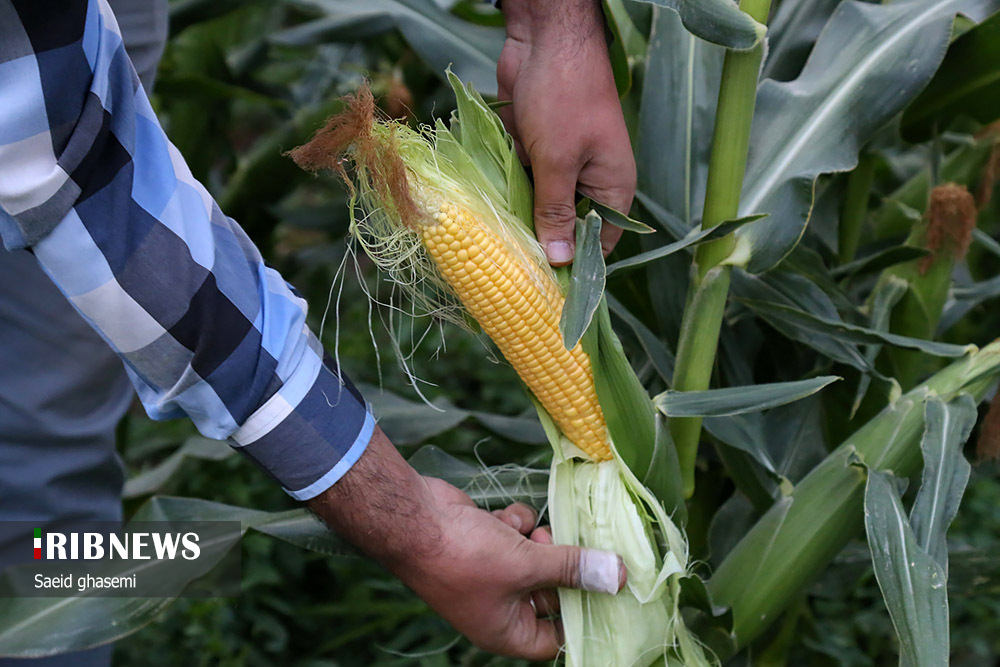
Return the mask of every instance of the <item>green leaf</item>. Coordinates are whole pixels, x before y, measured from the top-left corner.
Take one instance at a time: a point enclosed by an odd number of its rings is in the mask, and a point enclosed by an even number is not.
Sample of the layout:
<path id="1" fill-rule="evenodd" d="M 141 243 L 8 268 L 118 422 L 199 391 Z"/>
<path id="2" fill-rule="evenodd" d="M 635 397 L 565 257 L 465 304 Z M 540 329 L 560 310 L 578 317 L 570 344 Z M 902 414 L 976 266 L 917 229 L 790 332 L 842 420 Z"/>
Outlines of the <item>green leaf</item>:
<path id="1" fill-rule="evenodd" d="M 153 467 L 127 479 L 122 492 L 123 498 L 129 499 L 154 493 L 162 489 L 174 476 L 186 460 L 220 461 L 231 456 L 235 453 L 232 447 L 225 442 L 197 436 L 188 439 L 175 451 Z"/>
<path id="2" fill-rule="evenodd" d="M 608 274 L 625 269 L 638 267 L 696 245 L 723 237 L 747 224 L 766 217 L 766 214 L 759 214 L 722 222 L 716 226 L 705 229 L 693 230 L 681 240 L 660 247 L 611 264 L 607 269 Z"/>
<path id="3" fill-rule="evenodd" d="M 890 267 L 926 256 L 930 252 L 923 248 L 903 245 L 894 245 L 833 268 L 830 273 L 835 277 L 855 277 L 880 271 Z"/>
<path id="4" fill-rule="evenodd" d="M 686 29 L 695 35 L 710 42 L 738 50 L 748 50 L 757 45 L 766 33 L 766 27 L 756 21 L 739 9 L 736 4 L 727 0 L 639 0 L 673 10 L 678 14 Z"/>
<path id="5" fill-rule="evenodd" d="M 609 47 L 609 54 L 619 97 L 625 96 L 632 87 L 633 77 L 633 69 L 645 56 L 647 49 L 646 40 L 636 28 L 626 8 L 623 0 L 603 0 L 602 4 L 607 24 L 614 38 Z"/>
<path id="6" fill-rule="evenodd" d="M 670 417 L 721 417 L 761 411 L 796 401 L 815 393 L 832 383 L 842 379 L 837 376 L 823 376 L 804 380 L 699 391 L 682 392 L 670 389 L 654 397 L 654 404 L 664 414 Z"/>
<path id="7" fill-rule="evenodd" d="M 975 401 L 967 394 L 963 394 L 947 403 L 935 397 L 929 398 L 925 406 L 925 428 L 921 444 L 924 465 L 922 481 L 910 513 L 910 520 L 917 544 L 936 561 L 946 575 L 948 571 L 948 550 L 946 540 L 946 532 L 957 512 L 971 472 L 971 467 L 962 454 L 962 448 L 969 436 L 978 416 Z"/>
<path id="8" fill-rule="evenodd" d="M 650 362 L 665 383 L 669 385 L 672 379 L 674 364 L 674 356 L 672 352 L 654 333 L 612 296 L 608 294 L 606 298 L 611 313 L 618 317 L 633 331 L 640 345 L 647 355 Z"/>
<path id="9" fill-rule="evenodd" d="M 489 510 L 501 508 L 515 502 L 522 502 L 538 508 L 544 507 L 547 496 L 549 469 L 526 468 L 512 465 L 489 468 L 471 465 L 452 456 L 436 446 L 429 445 L 421 448 L 408 459 L 411 466 L 421 474 L 441 479 L 464 491 L 480 506 Z"/>
<path id="10" fill-rule="evenodd" d="M 945 573 L 941 566 L 917 543 L 890 474 L 869 470 L 865 494 L 865 524 L 875 572 L 900 643 L 900 666 L 915 667 L 949 664 L 948 604 Z"/>
<path id="11" fill-rule="evenodd" d="M 863 527 L 865 473 L 860 461 L 873 470 L 892 470 L 902 477 L 916 472 L 920 459 L 918 447 L 923 429 L 923 402 L 928 395 L 937 395 L 947 400 L 964 391 L 980 399 L 996 379 L 1000 366 L 1000 341 L 953 363 L 916 389 L 898 399 L 846 440 L 795 486 L 790 495 L 777 501 L 716 569 L 707 586 L 717 603 L 731 606 L 734 613 L 734 630 L 740 646 L 746 646 L 764 631 L 824 571 L 832 560 Z"/>
<path id="12" fill-rule="evenodd" d="M 891 278 L 879 282 L 873 291 L 871 299 L 872 303 L 870 317 L 871 328 L 876 331 L 884 332 L 888 331 L 891 311 L 907 291 L 906 282 Z M 851 412 L 852 418 L 860 407 L 866 395 L 871 383 L 871 374 L 861 374 Z M 882 345 L 877 343 L 866 347 L 864 354 L 868 362 L 873 365 L 882 349 Z"/>
<path id="13" fill-rule="evenodd" d="M 421 443 L 456 427 L 470 417 L 474 419 L 491 431 L 509 440 L 530 444 L 542 443 L 547 440 L 535 415 L 515 417 L 460 409 L 443 397 L 436 398 L 431 405 L 422 402 L 410 401 L 384 389 L 360 383 L 357 385 L 369 402 L 380 426 L 396 445 L 408 445 Z"/>
<path id="14" fill-rule="evenodd" d="M 632 219 L 627 215 L 607 205 L 597 201 L 592 198 L 588 197 L 586 199 L 590 208 L 599 214 L 604 221 L 626 231 L 630 231 L 642 234 L 646 234 L 655 233 L 655 229 L 640 221 Z"/>
<path id="15" fill-rule="evenodd" d="M 819 333 L 828 334 L 847 342 L 856 343 L 886 343 L 893 346 L 921 351 L 930 355 L 942 357 L 961 357 L 970 351 L 969 346 L 944 343 L 897 335 L 814 315 L 785 305 L 749 299 L 739 299 L 758 314 L 766 315 L 769 319 L 786 322 Z"/>
<path id="16" fill-rule="evenodd" d="M 565 347 L 570 350 L 575 347 L 589 326 L 595 312 L 603 297 L 605 286 L 605 268 L 600 237 L 602 221 L 596 212 L 592 212 L 577 224 L 575 254 L 567 293 L 560 319 L 560 329 Z"/>
<path id="17" fill-rule="evenodd" d="M 769 20 L 768 51 L 763 70 L 763 77 L 783 81 L 793 79 L 799 72 L 822 29 L 841 0 L 782 0 L 778 5 L 773 17 Z"/>
<path id="18" fill-rule="evenodd" d="M 957 11 L 977 16 L 992 4 L 990 0 L 911 0 L 886 4 L 840 3 L 819 38 L 799 78 L 786 84 L 767 80 L 760 84 L 751 139 L 752 147 L 741 199 L 741 213 L 770 212 L 771 217 L 738 233 L 751 244 L 749 270 L 756 273 L 775 267 L 792 249 L 802 236 L 812 207 L 816 179 L 820 174 L 851 170 L 857 163 L 859 149 L 921 90 L 939 66 Z"/>
<path id="19" fill-rule="evenodd" d="M 632 369 L 611 324 L 607 303 L 603 300 L 582 340 L 583 348 L 590 358 L 594 376 L 595 388 L 604 414 L 608 429 L 619 455 L 637 478 L 647 477 L 656 442 L 656 411 L 645 389 Z"/>
<path id="20" fill-rule="evenodd" d="M 294 4 L 328 17 L 334 17 L 344 21 L 350 19 L 367 26 L 367 30 L 359 30 L 351 41 L 368 37 L 372 22 L 377 22 L 376 27 L 386 27 L 388 18 L 431 70 L 443 78 L 445 71 L 450 65 L 462 80 L 469 82 L 485 95 L 495 95 L 497 90 L 496 77 L 496 65 L 504 40 L 504 29 L 476 25 L 462 20 L 446 11 L 437 3 L 424 0 L 368 0 L 362 3 L 351 0 L 294 0 Z M 350 33 L 341 32 L 343 37 L 350 38 Z M 322 37 L 322 32 L 317 30 L 317 37 Z"/>
<path id="21" fill-rule="evenodd" d="M 489 107 L 469 82 L 465 83 L 449 68 L 446 73 L 450 85 L 456 97 L 458 123 L 453 120 L 451 129 L 453 134 L 487 179 L 499 193 L 506 193 L 508 173 L 507 164 L 513 146 L 498 116 Z"/>
<path id="22" fill-rule="evenodd" d="M 818 395 L 775 408 L 764 415 L 761 440 L 770 454 L 770 459 L 774 462 L 775 472 L 795 484 L 818 464 L 828 454 L 823 431 L 823 418 L 822 397 Z"/>
<path id="23" fill-rule="evenodd" d="M 937 73 L 920 95 L 913 101 L 903 114 L 901 128 L 904 138 L 912 142 L 922 142 L 930 138 L 936 125 L 940 130 L 947 127 L 959 116 L 970 116 L 984 125 L 1000 118 L 1000 14 L 996 14 L 959 37 L 950 47 Z"/>
<path id="24" fill-rule="evenodd" d="M 639 189 L 637 200 L 660 219 L 660 224 L 668 227 L 675 239 L 683 238 L 694 221 L 701 218 L 705 194 L 708 163 L 725 49 L 698 38 L 684 28 L 676 12 L 656 7 L 654 11 L 640 109 L 636 153 Z M 671 215 L 670 225 L 665 225 L 664 218 Z M 653 208 L 662 210 L 659 216 Z"/>
<path id="25" fill-rule="evenodd" d="M 661 502 L 666 513 L 672 517 L 679 526 L 686 522 L 687 510 L 682 493 L 682 482 L 677 454 L 664 419 L 658 414 L 656 420 L 656 434 L 654 447 L 647 472 L 640 480 Z"/>
<path id="26" fill-rule="evenodd" d="M 776 270 L 756 277 L 741 270 L 732 271 L 732 292 L 738 300 L 765 301 L 771 303 L 779 303 L 794 309 L 808 312 L 833 321 L 840 321 L 840 316 L 832 302 L 815 284 L 801 276 Z M 871 365 L 860 352 L 855 344 L 830 334 L 825 334 L 787 319 L 774 318 L 767 311 L 754 311 L 757 315 L 789 339 L 799 341 L 816 350 L 826 357 L 854 367 L 864 372 L 874 371 Z"/>

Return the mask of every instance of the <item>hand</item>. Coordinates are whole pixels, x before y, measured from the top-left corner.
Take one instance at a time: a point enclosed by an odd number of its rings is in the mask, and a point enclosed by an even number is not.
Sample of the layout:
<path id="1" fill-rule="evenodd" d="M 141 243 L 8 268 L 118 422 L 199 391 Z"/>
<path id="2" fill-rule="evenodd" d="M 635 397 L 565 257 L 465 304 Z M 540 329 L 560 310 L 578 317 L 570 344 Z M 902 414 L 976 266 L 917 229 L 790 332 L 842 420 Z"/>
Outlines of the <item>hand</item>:
<path id="1" fill-rule="evenodd" d="M 492 514 L 478 508 L 466 494 L 441 480 L 420 476 L 407 465 L 381 432 L 377 430 L 366 452 L 342 480 L 309 504 L 336 531 L 388 568 L 458 630 L 482 649 L 509 656 L 537 660 L 554 659 L 562 643 L 558 622 L 547 617 L 559 612 L 555 587 L 572 587 L 607 593 L 617 592 L 625 584 L 625 569 L 620 558 L 607 552 L 553 545 L 546 529 L 535 529 L 535 511 L 519 503 Z"/>
<path id="2" fill-rule="evenodd" d="M 626 213 L 630 207 L 636 188 L 636 168 L 604 40 L 604 25 L 599 0 L 503 0 L 508 35 L 497 66 L 499 99 L 513 102 L 499 111 L 523 161 L 532 166 L 535 188 L 535 231 L 552 265 L 565 265 L 573 259 L 575 239 L 575 190 Z M 621 234 L 621 230 L 606 223 L 600 236 L 605 256 L 610 253 Z"/>

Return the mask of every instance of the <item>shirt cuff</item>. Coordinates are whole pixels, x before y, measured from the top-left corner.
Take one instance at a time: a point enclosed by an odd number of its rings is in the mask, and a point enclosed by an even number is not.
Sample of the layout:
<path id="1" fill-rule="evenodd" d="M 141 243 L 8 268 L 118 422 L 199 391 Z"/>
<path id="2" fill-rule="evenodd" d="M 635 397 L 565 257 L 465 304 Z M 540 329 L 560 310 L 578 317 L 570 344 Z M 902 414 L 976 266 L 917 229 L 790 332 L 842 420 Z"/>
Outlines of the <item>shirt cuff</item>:
<path id="1" fill-rule="evenodd" d="M 290 496 L 300 501 L 308 500 L 324 492 L 340 479 L 364 453 L 374 431 L 375 421 L 368 405 L 349 379 L 339 374 L 328 356 L 321 361 L 316 357 L 316 364 L 304 363 L 279 391 L 261 406 L 230 438 L 230 443 L 277 481 Z"/>

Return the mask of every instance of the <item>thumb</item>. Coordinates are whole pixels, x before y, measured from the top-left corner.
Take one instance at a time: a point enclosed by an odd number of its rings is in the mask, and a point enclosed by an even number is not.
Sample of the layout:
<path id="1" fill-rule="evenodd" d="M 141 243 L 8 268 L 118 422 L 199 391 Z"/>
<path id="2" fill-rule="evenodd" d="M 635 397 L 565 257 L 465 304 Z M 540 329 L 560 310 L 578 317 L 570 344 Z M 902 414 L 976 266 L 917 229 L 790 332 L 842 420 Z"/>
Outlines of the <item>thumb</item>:
<path id="1" fill-rule="evenodd" d="M 556 267 L 571 263 L 574 254 L 576 209 L 575 204 L 575 197 L 577 170 L 568 168 L 563 165 L 541 162 L 534 171 L 535 179 L 534 224 L 537 237 L 544 249 L 549 262 Z"/>
<path id="2" fill-rule="evenodd" d="M 531 590 L 547 588 L 571 588 L 594 592 L 616 594 L 625 584 L 627 576 L 624 564 L 620 556 L 611 552 L 574 546 L 544 544 L 529 542 L 533 545 L 529 552 L 534 576 L 529 577 Z"/>

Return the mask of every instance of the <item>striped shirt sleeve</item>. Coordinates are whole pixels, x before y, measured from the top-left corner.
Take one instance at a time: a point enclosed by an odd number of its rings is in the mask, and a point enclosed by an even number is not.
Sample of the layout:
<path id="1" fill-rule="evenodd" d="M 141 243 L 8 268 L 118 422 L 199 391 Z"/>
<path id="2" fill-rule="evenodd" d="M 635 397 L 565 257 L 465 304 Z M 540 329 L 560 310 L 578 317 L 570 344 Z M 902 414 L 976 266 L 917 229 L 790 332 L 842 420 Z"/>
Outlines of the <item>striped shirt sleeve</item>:
<path id="1" fill-rule="evenodd" d="M 125 52 L 116 21 L 105 0 L 0 0 L 0 236 L 7 249 L 29 248 L 63 293 L 122 359 L 148 414 L 156 420 L 188 415 L 205 436 L 227 440 L 264 469 L 298 500 L 313 498 L 336 482 L 364 452 L 375 423 L 360 393 L 332 362 L 306 324 L 307 303 L 269 266 L 240 227 L 225 216 L 163 132 Z"/>

